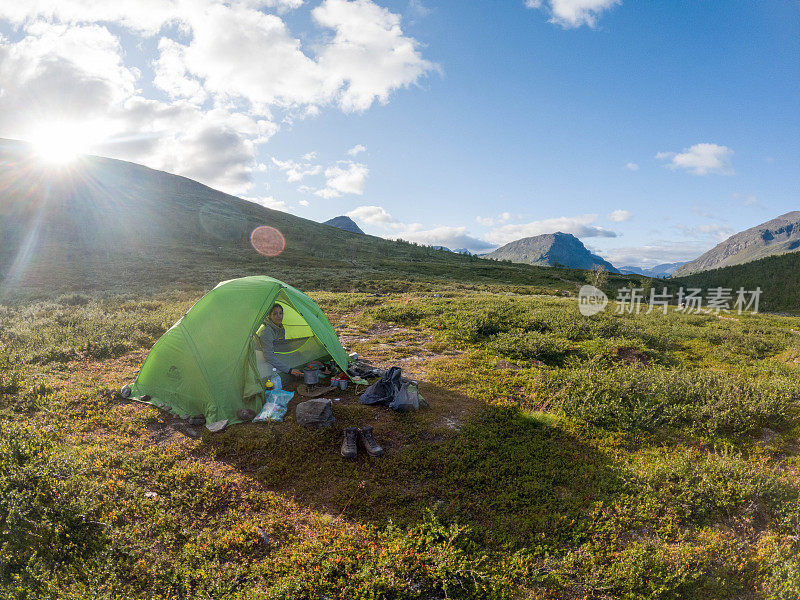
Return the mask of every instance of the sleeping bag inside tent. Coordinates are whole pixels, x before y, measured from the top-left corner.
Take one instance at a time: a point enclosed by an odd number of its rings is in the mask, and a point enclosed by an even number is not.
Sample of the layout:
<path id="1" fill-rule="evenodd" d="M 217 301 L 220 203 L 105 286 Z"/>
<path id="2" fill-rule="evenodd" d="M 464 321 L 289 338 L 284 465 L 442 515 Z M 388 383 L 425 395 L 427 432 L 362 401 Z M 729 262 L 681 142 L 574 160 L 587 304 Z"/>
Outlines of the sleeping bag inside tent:
<path id="1" fill-rule="evenodd" d="M 347 370 L 348 358 L 326 316 L 312 299 L 292 286 L 267 276 L 252 276 L 222 282 L 204 296 L 154 344 L 131 388 L 131 395 L 137 397 L 150 396 L 149 403 L 181 416 L 204 415 L 208 424 L 227 419 L 229 423 L 241 422 L 236 413 L 244 407 L 259 412 L 263 402 L 264 382 L 260 374 L 257 354 L 260 348 L 256 334 L 267 318 L 270 309 L 277 302 L 283 307 L 286 344 L 280 353 L 287 363 L 295 367 L 317 359 L 331 359 L 343 370 Z"/>

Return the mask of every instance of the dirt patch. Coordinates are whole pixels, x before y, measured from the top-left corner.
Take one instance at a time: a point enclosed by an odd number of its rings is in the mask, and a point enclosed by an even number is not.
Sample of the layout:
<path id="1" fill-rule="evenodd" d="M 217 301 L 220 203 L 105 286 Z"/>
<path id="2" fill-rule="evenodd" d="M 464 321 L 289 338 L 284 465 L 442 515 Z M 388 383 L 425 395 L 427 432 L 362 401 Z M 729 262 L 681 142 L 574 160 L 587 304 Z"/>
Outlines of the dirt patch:
<path id="1" fill-rule="evenodd" d="M 649 357 L 642 352 L 632 347 L 621 347 L 617 349 L 616 356 L 618 360 L 628 365 L 634 365 L 647 366 L 650 361 Z"/>
<path id="2" fill-rule="evenodd" d="M 506 360 L 501 359 L 496 362 L 495 368 L 499 370 L 506 369 L 515 370 L 519 370 L 522 368 L 516 364 Z"/>

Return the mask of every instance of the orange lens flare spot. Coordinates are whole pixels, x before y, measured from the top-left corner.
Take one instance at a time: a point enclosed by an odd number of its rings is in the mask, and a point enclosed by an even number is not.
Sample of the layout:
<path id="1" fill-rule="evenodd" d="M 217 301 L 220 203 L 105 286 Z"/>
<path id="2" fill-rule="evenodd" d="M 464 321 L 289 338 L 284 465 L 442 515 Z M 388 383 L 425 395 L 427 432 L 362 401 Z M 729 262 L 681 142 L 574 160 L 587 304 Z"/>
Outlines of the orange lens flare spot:
<path id="1" fill-rule="evenodd" d="M 275 257 L 281 254 L 285 250 L 286 242 L 284 236 L 278 229 L 268 226 L 260 226 L 252 231 L 250 238 L 251 244 L 256 251 L 261 254 L 268 257 Z"/>

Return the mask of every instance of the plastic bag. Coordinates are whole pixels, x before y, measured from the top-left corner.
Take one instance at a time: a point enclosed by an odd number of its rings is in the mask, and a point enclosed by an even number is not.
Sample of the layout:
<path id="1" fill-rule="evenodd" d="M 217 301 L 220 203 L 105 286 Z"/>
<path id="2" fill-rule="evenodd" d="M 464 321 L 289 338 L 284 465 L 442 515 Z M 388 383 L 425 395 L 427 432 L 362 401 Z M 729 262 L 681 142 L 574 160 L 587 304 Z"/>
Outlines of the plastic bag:
<path id="1" fill-rule="evenodd" d="M 399 412 L 409 412 L 419 410 L 421 396 L 419 395 L 417 386 L 413 383 L 403 383 L 392 401 L 389 405 L 390 408 Z"/>
<path id="2" fill-rule="evenodd" d="M 373 405 L 377 404 L 388 405 L 393 401 L 395 396 L 401 387 L 401 369 L 398 367 L 391 367 L 380 379 L 372 385 L 361 395 L 359 400 L 361 404 Z"/>
<path id="3" fill-rule="evenodd" d="M 288 409 L 288 405 L 295 392 L 280 390 L 271 390 L 266 393 L 265 403 L 259 414 L 253 420 L 253 422 L 276 421 L 282 421 Z"/>

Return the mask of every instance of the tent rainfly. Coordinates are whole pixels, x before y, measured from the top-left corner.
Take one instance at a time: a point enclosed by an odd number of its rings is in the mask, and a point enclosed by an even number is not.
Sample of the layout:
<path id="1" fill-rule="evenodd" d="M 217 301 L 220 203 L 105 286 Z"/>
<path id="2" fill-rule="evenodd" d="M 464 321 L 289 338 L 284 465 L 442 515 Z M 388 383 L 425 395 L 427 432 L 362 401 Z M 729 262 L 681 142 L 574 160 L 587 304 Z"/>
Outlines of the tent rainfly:
<path id="1" fill-rule="evenodd" d="M 342 371 L 347 369 L 348 357 L 328 319 L 314 301 L 296 288 L 268 276 L 251 276 L 222 282 L 204 296 L 154 344 L 130 390 L 133 397 L 150 396 L 148 402 L 182 416 L 203 414 L 208 424 L 227 419 L 229 423 L 241 422 L 236 413 L 243 408 L 260 411 L 265 388 L 256 361 L 256 334 L 274 303 L 280 303 L 284 310 L 284 325 L 287 340 L 308 338 L 284 354 L 285 361 L 294 367 L 316 359 L 332 358 Z"/>

